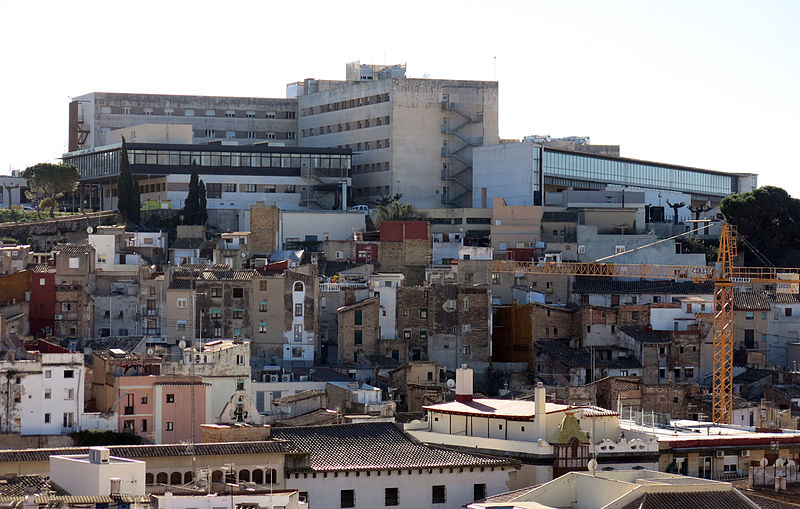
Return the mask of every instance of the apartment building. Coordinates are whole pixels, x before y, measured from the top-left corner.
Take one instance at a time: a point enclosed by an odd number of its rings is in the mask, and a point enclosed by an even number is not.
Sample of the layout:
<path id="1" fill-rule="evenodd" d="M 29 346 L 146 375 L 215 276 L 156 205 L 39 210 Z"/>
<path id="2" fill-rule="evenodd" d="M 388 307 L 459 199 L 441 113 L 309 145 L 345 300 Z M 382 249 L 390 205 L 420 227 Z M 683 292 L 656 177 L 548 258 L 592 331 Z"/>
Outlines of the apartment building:
<path id="1" fill-rule="evenodd" d="M 320 86 L 303 86 L 304 93 L 298 96 L 298 115 L 299 145 L 306 147 L 343 147 L 353 149 L 353 198 L 356 203 L 373 204 L 383 197 L 401 193 L 410 204 L 420 208 L 465 207 L 471 203 L 472 187 L 472 151 L 475 146 L 499 144 L 498 127 L 498 82 L 454 80 L 410 79 L 395 69 L 391 72 L 366 73 L 370 79 L 362 81 L 360 72 L 349 72 L 349 80 L 336 83 L 327 82 Z"/>
<path id="2" fill-rule="evenodd" d="M 91 245 L 71 244 L 60 244 L 53 248 L 52 253 L 55 259 L 56 274 L 55 281 L 56 298 L 55 329 L 55 335 L 64 338 L 87 338 L 92 336 L 94 331 L 94 299 L 92 295 L 95 288 L 95 251 Z"/>
<path id="3" fill-rule="evenodd" d="M 286 146 L 296 146 L 297 117 L 297 99 L 228 97 L 94 92 L 73 98 L 69 104 L 69 128 L 68 151 L 91 149 L 109 144 L 107 137 L 113 130 L 144 124 L 190 125 L 193 144 L 225 140 L 242 144 L 251 144 L 265 142 Z"/>

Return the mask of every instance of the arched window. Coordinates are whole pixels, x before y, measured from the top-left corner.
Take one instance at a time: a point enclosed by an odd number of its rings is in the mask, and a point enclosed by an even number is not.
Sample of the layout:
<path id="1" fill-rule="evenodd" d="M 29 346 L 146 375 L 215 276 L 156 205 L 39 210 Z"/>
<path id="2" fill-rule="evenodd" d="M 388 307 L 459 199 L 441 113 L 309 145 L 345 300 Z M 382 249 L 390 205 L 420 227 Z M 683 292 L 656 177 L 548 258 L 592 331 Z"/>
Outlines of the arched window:
<path id="1" fill-rule="evenodd" d="M 170 484 L 173 485 L 177 485 L 182 484 L 182 474 L 179 472 L 173 472 L 170 476 Z"/>
<path id="2" fill-rule="evenodd" d="M 256 483 L 261 484 L 264 482 L 264 478 L 263 471 L 260 469 L 254 469 L 252 477 L 252 481 Z"/>
<path id="3" fill-rule="evenodd" d="M 268 473 L 267 473 L 269 481 L 273 484 L 274 484 L 278 482 L 277 475 L 277 470 L 273 469 L 270 469 Z"/>
<path id="4" fill-rule="evenodd" d="M 214 470 L 212 473 L 212 482 L 222 482 L 223 474 L 224 473 L 220 470 Z"/>
<path id="5" fill-rule="evenodd" d="M 250 480 L 250 471 L 245 469 L 238 472 L 240 482 L 249 482 Z"/>
<path id="6" fill-rule="evenodd" d="M 190 471 L 188 471 L 184 473 L 184 483 L 187 484 L 192 482 L 193 478 L 193 473 Z"/>
<path id="7" fill-rule="evenodd" d="M 159 484 L 166 484 L 168 480 L 168 476 L 166 472 L 161 472 L 157 474 L 156 478 L 156 482 Z"/>
<path id="8" fill-rule="evenodd" d="M 146 473 L 146 484 L 148 484 L 149 485 L 154 483 L 154 475 L 151 473 Z"/>
<path id="9" fill-rule="evenodd" d="M 299 292 L 305 291 L 304 290 L 304 286 L 302 282 L 298 281 L 294 283 L 294 291 Z"/>

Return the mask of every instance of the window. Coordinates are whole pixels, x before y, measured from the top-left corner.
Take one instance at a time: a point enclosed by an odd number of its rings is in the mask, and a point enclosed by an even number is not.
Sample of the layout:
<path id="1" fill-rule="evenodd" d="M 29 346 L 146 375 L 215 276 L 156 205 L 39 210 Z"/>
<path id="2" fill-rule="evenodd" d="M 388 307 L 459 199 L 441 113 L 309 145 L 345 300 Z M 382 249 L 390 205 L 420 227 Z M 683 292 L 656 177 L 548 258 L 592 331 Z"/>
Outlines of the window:
<path id="1" fill-rule="evenodd" d="M 192 117 L 195 115 L 195 111 L 192 109 L 188 109 L 184 110 L 184 116 L 188 117 Z"/>
<path id="2" fill-rule="evenodd" d="M 245 117 L 248 118 L 255 118 L 256 116 L 256 112 L 254 111 L 246 111 Z"/>
<path id="3" fill-rule="evenodd" d="M 363 331 L 359 330 L 355 330 L 354 333 L 354 344 L 357 345 L 362 345 L 363 343 Z"/>
<path id="4" fill-rule="evenodd" d="M 469 324 L 463 324 L 462 327 L 462 332 L 470 332 L 471 330 L 471 325 Z"/>
<path id="5" fill-rule="evenodd" d="M 486 498 L 486 484 L 474 484 L 473 493 L 473 500 L 476 501 L 482 500 Z M 524 432 L 524 426 L 522 430 Z"/>
<path id="6" fill-rule="evenodd" d="M 244 356 L 242 355 L 237 355 L 236 357 L 236 361 L 237 365 L 241 366 L 244 365 Z"/>
<path id="7" fill-rule="evenodd" d="M 170 108 L 165 108 L 164 111 L 164 115 L 167 116 L 173 116 L 174 114 L 174 109 Z"/>
<path id="8" fill-rule="evenodd" d="M 166 403 L 174 403 L 175 401 L 175 399 L 174 394 L 166 394 Z"/>
<path id="9" fill-rule="evenodd" d="M 232 310 L 232 318 L 235 319 L 242 319 L 243 317 L 243 310 L 241 309 L 236 309 Z"/>
<path id="10" fill-rule="evenodd" d="M 64 378 L 74 378 L 74 371 L 72 370 L 65 370 L 64 373 Z"/>
<path id="11" fill-rule="evenodd" d="M 266 327 L 266 323 L 264 322 L 259 322 L 258 332 L 261 333 L 265 333 L 267 332 Z"/>
<path id="12" fill-rule="evenodd" d="M 243 288 L 239 287 L 234 287 L 232 293 L 233 298 L 243 298 L 244 296 L 244 292 Z"/>
<path id="13" fill-rule="evenodd" d="M 433 485 L 432 488 L 432 503 L 446 503 L 446 487 L 443 485 Z"/>
<path id="14" fill-rule="evenodd" d="M 132 113 L 132 108 L 130 107 L 124 107 L 123 109 L 123 113 L 127 115 L 133 114 Z"/>
<path id="15" fill-rule="evenodd" d="M 216 199 L 221 198 L 222 186 L 220 183 L 207 183 L 206 186 L 206 194 L 207 198 Z"/>
<path id="16" fill-rule="evenodd" d="M 354 311 L 354 325 L 362 325 L 362 310 L 358 309 Z"/>
<path id="17" fill-rule="evenodd" d="M 355 507 L 355 494 L 354 490 L 340 490 L 340 507 L 345 508 L 350 508 Z"/>
<path id="18" fill-rule="evenodd" d="M 141 395 L 141 404 L 146 405 L 148 402 L 148 397 L 147 395 L 143 395 L 142 397 Z"/>
<path id="19" fill-rule="evenodd" d="M 74 398 L 74 389 L 72 388 L 67 388 L 65 389 L 64 390 L 64 400 L 73 400 Z"/>
<path id="20" fill-rule="evenodd" d="M 254 193 L 256 192 L 256 184 L 244 184 L 243 187 L 243 192 Z"/>
<path id="21" fill-rule="evenodd" d="M 236 117 L 236 115 L 235 111 L 231 110 L 227 110 L 225 113 L 225 117 L 232 118 Z"/>
<path id="22" fill-rule="evenodd" d="M 227 183 L 223 184 L 223 192 L 229 193 L 235 193 L 237 190 L 237 185 L 234 183 Z"/>
<path id="23" fill-rule="evenodd" d="M 399 505 L 398 488 L 385 488 L 385 506 L 395 506 Z"/>
<path id="24" fill-rule="evenodd" d="M 464 298 L 462 301 L 462 309 L 464 310 L 468 310 L 469 308 L 469 300 L 468 298 Z"/>
<path id="25" fill-rule="evenodd" d="M 681 368 L 674 368 L 674 377 L 676 380 L 680 378 L 681 378 Z"/>
<path id="26" fill-rule="evenodd" d="M 491 275 L 492 280 L 492 284 L 500 284 L 500 274 L 498 273 L 492 273 L 492 277 Z"/>
<path id="27" fill-rule="evenodd" d="M 153 108 L 144 108 L 143 110 L 143 114 L 146 115 L 152 115 L 153 113 Z"/>
<path id="28" fill-rule="evenodd" d="M 51 390 L 50 388 L 46 388 L 44 391 L 44 399 L 51 399 Z"/>
<path id="29" fill-rule="evenodd" d="M 73 427 L 74 417 L 74 413 L 72 412 L 65 412 L 67 413 L 63 413 L 62 422 L 62 427 L 67 428 L 71 428 Z"/>
<path id="30" fill-rule="evenodd" d="M 187 298 L 182 298 L 182 297 L 176 299 L 176 307 L 179 309 L 183 309 L 187 308 L 187 304 L 188 302 Z"/>
<path id="31" fill-rule="evenodd" d="M 173 431 L 174 429 L 174 423 L 171 421 L 167 421 L 166 424 L 165 430 L 168 431 Z"/>
<path id="32" fill-rule="evenodd" d="M 296 186 L 294 185 L 285 185 L 284 188 L 284 193 L 295 193 L 296 191 Z"/>
<path id="33" fill-rule="evenodd" d="M 185 331 L 187 328 L 187 321 L 185 320 L 178 320 L 176 323 L 176 329 L 180 331 Z"/>
<path id="34" fill-rule="evenodd" d="M 761 314 L 761 318 L 762 320 L 766 320 L 767 318 L 767 314 L 766 312 L 762 312 Z M 703 307 L 702 305 L 703 309 L 704 309 L 704 304 Z"/>
<path id="35" fill-rule="evenodd" d="M 745 319 L 748 320 L 753 320 L 754 318 L 754 312 L 752 311 L 746 311 L 745 315 Z"/>
<path id="36" fill-rule="evenodd" d="M 404 339 L 411 339 L 411 329 L 404 329 L 403 334 Z"/>
<path id="37" fill-rule="evenodd" d="M 210 138 L 214 138 L 216 135 L 215 130 L 211 129 L 207 129 L 206 131 L 205 129 L 205 137 Z"/>
<path id="38" fill-rule="evenodd" d="M 788 307 L 784 310 L 786 318 L 792 316 L 792 308 L 788 308 Z"/>
<path id="39" fill-rule="evenodd" d="M 419 333 L 419 338 L 422 339 L 427 339 L 427 331 L 425 330 L 420 330 Z"/>
<path id="40" fill-rule="evenodd" d="M 45 378 L 51 378 L 52 376 L 52 370 L 48 370 L 50 369 L 46 370 L 45 371 Z"/>
<path id="41" fill-rule="evenodd" d="M 147 423 L 147 419 L 141 419 L 141 431 L 143 432 L 147 432 L 148 427 Z"/>
<path id="42" fill-rule="evenodd" d="M 294 316 L 298 317 L 302 317 L 303 315 L 303 304 L 301 303 L 296 303 L 294 307 Z"/>
<path id="43" fill-rule="evenodd" d="M 302 341 L 303 328 L 303 324 L 295 324 L 294 327 L 294 340 L 297 341 Z"/>
<path id="44" fill-rule="evenodd" d="M 427 318 L 427 308 L 420 308 L 419 313 L 419 318 Z"/>
<path id="45" fill-rule="evenodd" d="M 210 117 L 216 116 L 215 115 L 215 110 L 205 110 L 205 116 Z"/>
<path id="46" fill-rule="evenodd" d="M 225 132 L 225 137 L 229 139 L 237 137 L 235 131 L 231 131 L 229 130 Z"/>
<path id="47" fill-rule="evenodd" d="M 134 433 L 135 431 L 134 426 L 135 428 L 135 421 L 133 420 L 125 420 L 123 424 L 123 432 L 130 433 Z"/>
<path id="48" fill-rule="evenodd" d="M 461 349 L 461 353 L 464 355 L 470 355 L 471 353 L 471 347 L 469 346 L 462 346 Z"/>
<path id="49" fill-rule="evenodd" d="M 693 378 L 694 376 L 694 372 L 693 367 L 685 367 L 684 370 L 684 376 L 687 378 Z"/>
<path id="50" fill-rule="evenodd" d="M 267 310 L 267 302 L 265 301 L 261 301 L 259 305 L 259 311 L 262 312 L 266 312 Z"/>
<path id="51" fill-rule="evenodd" d="M 76 257 L 70 257 L 68 261 L 68 267 L 71 269 L 76 269 L 80 268 L 80 258 Z"/>
<path id="52" fill-rule="evenodd" d="M 44 416 L 44 422 L 45 424 L 49 424 L 51 421 L 51 414 L 49 413 L 45 413 Z"/>

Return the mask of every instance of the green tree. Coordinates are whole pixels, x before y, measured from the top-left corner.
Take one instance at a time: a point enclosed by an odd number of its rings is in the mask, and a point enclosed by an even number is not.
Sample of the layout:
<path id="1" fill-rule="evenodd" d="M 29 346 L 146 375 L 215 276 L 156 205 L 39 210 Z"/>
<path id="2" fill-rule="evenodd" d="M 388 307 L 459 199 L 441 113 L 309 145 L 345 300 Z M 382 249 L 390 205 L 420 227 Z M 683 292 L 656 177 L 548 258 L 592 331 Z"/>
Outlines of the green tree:
<path id="1" fill-rule="evenodd" d="M 784 189 L 772 186 L 765 186 L 746 193 L 731 195 L 723 199 L 720 208 L 726 219 L 736 227 L 739 235 L 776 266 L 797 266 L 800 262 L 800 200 L 791 197 Z M 745 263 L 750 266 L 760 266 L 766 264 L 745 242 L 739 242 L 739 251 L 745 253 Z"/>
<path id="2" fill-rule="evenodd" d="M 409 220 L 418 220 L 423 219 L 426 217 L 417 211 L 409 204 L 404 204 L 397 200 L 393 200 L 388 204 L 378 206 L 377 215 L 378 224 L 384 221 Z"/>
<path id="3" fill-rule="evenodd" d="M 131 173 L 126 143 L 123 136 L 121 153 L 120 170 L 118 180 L 118 209 L 124 221 L 129 224 L 137 224 L 140 222 L 141 206 L 139 185 L 137 180 Z"/>
<path id="4" fill-rule="evenodd" d="M 192 171 L 191 173 L 187 197 L 183 208 L 184 224 L 191 225 L 198 224 L 200 220 L 199 186 L 199 180 L 197 166 L 193 160 L 191 167 Z"/>
<path id="5" fill-rule="evenodd" d="M 26 180 L 28 188 L 33 195 L 41 196 L 45 199 L 49 199 L 50 216 L 54 217 L 55 209 L 58 198 L 74 191 L 77 187 L 80 176 L 78 169 L 74 165 L 68 164 L 39 163 L 39 164 L 29 167 L 22 173 L 22 177 Z"/>
<path id="6" fill-rule="evenodd" d="M 205 225 L 208 218 L 207 205 L 206 188 L 204 183 L 202 179 L 199 182 L 198 190 L 199 214 L 200 224 Z"/>

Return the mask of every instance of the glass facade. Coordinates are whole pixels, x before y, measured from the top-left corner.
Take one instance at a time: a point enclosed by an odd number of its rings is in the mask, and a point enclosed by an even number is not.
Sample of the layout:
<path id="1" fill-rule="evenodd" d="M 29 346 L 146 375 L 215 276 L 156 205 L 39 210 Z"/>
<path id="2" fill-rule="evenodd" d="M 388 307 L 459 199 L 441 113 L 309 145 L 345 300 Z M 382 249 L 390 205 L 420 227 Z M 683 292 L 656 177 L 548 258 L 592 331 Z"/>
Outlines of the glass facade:
<path id="1" fill-rule="evenodd" d="M 222 151 L 218 147 L 184 146 L 172 148 L 166 145 L 156 148 L 139 148 L 129 145 L 128 158 L 133 170 L 141 166 L 191 167 L 192 161 L 201 167 L 213 167 L 236 172 L 230 168 L 282 168 L 299 169 L 303 168 L 345 170 L 351 170 L 351 154 L 298 153 L 239 151 Z M 67 156 L 64 161 L 77 166 L 83 179 L 117 175 L 119 171 L 121 148 L 102 152 Z M 201 169 L 201 173 L 208 172 Z"/>
<path id="2" fill-rule="evenodd" d="M 544 162 L 544 175 L 587 181 L 598 181 L 612 184 L 633 186 L 651 189 L 680 191 L 690 193 L 726 196 L 736 191 L 735 176 L 706 172 L 692 169 L 661 166 L 656 164 L 620 159 L 611 159 L 582 154 L 565 153 L 545 149 Z"/>

